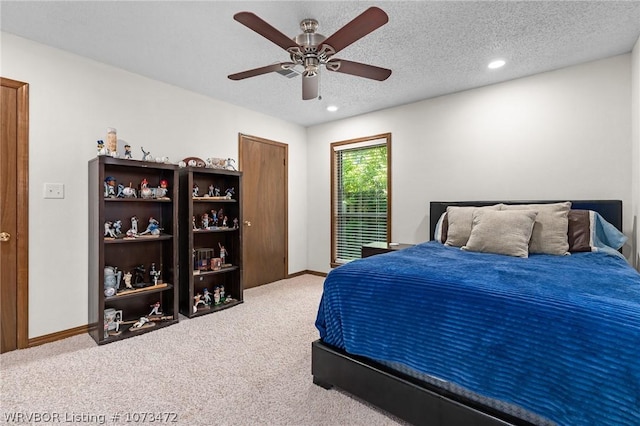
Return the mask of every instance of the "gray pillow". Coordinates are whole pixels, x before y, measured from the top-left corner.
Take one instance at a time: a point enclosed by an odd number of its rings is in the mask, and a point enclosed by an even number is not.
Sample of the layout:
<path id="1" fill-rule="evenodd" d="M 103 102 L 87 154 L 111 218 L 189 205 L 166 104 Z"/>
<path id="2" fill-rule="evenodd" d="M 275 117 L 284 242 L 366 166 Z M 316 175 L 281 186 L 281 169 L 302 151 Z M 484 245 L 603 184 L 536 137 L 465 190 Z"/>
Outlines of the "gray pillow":
<path id="1" fill-rule="evenodd" d="M 534 210 L 538 212 L 532 234 L 529 249 L 529 253 L 537 253 L 559 255 L 563 255 L 567 254 L 569 249 L 568 234 L 568 215 L 571 208 L 571 202 L 562 202 L 564 203 L 542 204 L 503 205 L 502 210 Z"/>
<path id="2" fill-rule="evenodd" d="M 480 207 L 472 206 L 448 206 L 446 211 L 448 224 L 445 245 L 459 247 L 461 247 L 466 244 L 471 233 L 474 210 L 478 209 L 483 210 L 500 210 L 502 205 L 497 203 L 496 205 Z"/>
<path id="3" fill-rule="evenodd" d="M 503 210 L 499 211 L 485 210 L 476 210 L 473 214 L 472 230 L 467 244 L 462 247 L 463 250 L 500 254 L 518 257 L 527 258 L 529 253 L 529 244 L 537 213 L 533 210 Z"/>

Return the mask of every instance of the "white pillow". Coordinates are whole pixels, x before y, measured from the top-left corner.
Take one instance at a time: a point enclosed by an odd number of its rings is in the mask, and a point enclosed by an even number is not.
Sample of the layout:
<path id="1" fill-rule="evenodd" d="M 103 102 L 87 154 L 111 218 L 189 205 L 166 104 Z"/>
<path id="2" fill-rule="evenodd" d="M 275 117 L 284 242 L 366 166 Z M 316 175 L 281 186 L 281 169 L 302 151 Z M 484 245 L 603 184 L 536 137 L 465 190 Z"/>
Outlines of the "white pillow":
<path id="1" fill-rule="evenodd" d="M 529 253 L 529 244 L 537 214 L 535 210 L 503 210 L 499 211 L 485 210 L 476 210 L 473 214 L 472 230 L 467 244 L 462 247 L 463 250 L 499 254 L 527 258 Z"/>
<path id="2" fill-rule="evenodd" d="M 568 254 L 569 247 L 568 234 L 568 215 L 571 208 L 571 202 L 562 202 L 564 203 L 509 205 L 503 205 L 502 210 L 534 210 L 538 212 L 532 234 L 529 249 L 529 253 L 538 253 L 558 255 L 564 255 Z"/>
<path id="3" fill-rule="evenodd" d="M 467 243 L 471 232 L 474 210 L 500 210 L 502 205 L 497 203 L 496 205 L 480 207 L 472 206 L 449 206 L 446 211 L 448 223 L 447 236 L 445 244 L 449 246 L 461 247 Z"/>

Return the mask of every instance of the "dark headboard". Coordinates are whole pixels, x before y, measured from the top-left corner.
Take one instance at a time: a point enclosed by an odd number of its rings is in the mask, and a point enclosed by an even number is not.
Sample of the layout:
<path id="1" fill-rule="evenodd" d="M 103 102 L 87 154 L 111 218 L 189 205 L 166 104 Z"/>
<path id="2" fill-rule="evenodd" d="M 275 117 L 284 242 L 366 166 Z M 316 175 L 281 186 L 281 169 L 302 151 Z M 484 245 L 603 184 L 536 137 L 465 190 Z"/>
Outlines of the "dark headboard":
<path id="1" fill-rule="evenodd" d="M 580 200 L 578 201 L 572 201 L 572 209 L 591 210 L 597 212 L 607 221 L 622 231 L 622 200 Z M 440 217 L 446 210 L 447 206 L 482 206 L 491 205 L 499 203 L 510 204 L 534 204 L 562 202 L 572 200 L 560 200 L 558 201 L 548 200 L 542 201 L 472 201 L 430 202 L 430 240 L 433 240 L 435 227 L 437 222 Z"/>

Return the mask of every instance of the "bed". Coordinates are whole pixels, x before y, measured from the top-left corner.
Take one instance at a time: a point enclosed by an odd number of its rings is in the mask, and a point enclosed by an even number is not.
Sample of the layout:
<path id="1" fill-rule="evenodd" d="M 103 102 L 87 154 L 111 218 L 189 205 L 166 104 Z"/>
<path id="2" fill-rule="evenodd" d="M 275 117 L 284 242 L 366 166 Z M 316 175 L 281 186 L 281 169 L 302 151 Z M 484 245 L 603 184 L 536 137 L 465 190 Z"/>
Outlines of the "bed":
<path id="1" fill-rule="evenodd" d="M 560 201 L 480 202 L 432 202 L 430 208 L 431 240 L 407 249 L 353 261 L 328 273 L 316 322 L 321 338 L 312 343 L 312 371 L 314 383 L 327 389 L 335 386 L 412 424 L 445 425 L 589 425 L 640 424 L 640 281 L 640 276 L 620 254 L 623 204 L 618 200 L 570 201 L 570 212 L 589 213 L 590 249 L 573 251 L 568 255 L 527 252 L 526 258 L 472 249 L 482 226 L 494 219 L 520 221 L 533 228 L 527 240 L 531 251 L 542 213 Z M 506 214 L 474 210 L 472 232 L 464 248 L 442 244 L 443 214 L 450 208 L 473 206 L 494 209 L 510 211 Z"/>

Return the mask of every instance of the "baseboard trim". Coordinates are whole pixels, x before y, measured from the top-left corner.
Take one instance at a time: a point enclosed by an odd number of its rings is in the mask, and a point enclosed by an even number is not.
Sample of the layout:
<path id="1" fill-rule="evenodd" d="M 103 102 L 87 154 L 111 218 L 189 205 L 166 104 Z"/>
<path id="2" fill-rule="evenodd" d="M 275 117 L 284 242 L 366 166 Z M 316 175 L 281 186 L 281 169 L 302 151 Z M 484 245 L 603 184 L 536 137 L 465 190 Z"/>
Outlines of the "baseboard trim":
<path id="1" fill-rule="evenodd" d="M 90 325 L 83 325 L 75 328 L 64 330 L 50 334 L 28 339 L 28 347 L 33 347 L 52 342 L 60 340 L 77 335 L 81 334 L 88 333 L 90 329 Z"/>
<path id="2" fill-rule="evenodd" d="M 296 273 L 290 274 L 286 277 L 289 278 L 293 278 L 299 276 L 308 274 L 317 276 L 326 277 L 327 273 L 309 270 L 305 270 Z"/>

